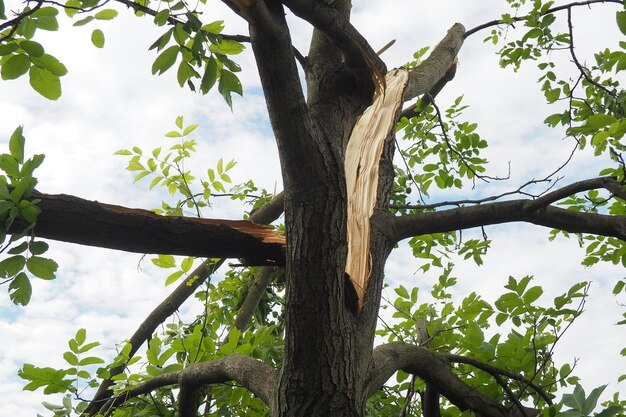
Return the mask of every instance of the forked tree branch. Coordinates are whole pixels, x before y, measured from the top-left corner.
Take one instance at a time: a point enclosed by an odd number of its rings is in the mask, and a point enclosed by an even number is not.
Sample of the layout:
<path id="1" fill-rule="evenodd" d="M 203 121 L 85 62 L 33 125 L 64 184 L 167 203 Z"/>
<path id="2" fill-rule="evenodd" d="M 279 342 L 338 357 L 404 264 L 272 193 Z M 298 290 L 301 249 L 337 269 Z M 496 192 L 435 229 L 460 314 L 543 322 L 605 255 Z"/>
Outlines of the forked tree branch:
<path id="1" fill-rule="evenodd" d="M 387 71 L 384 63 L 366 40 L 351 23 L 348 17 L 340 12 L 323 0 L 284 0 L 283 3 L 297 16 L 311 24 L 330 38 L 338 49 L 342 51 L 348 65 L 354 69 L 365 70 L 369 72 L 378 91 L 378 86 L 384 85 L 384 77 Z"/>
<path id="2" fill-rule="evenodd" d="M 483 417 L 516 417 L 520 415 L 520 411 L 516 408 L 510 410 L 498 403 L 493 401 L 459 379 L 452 371 L 449 363 L 444 356 L 422 347 L 398 342 L 392 342 L 375 348 L 373 352 L 371 374 L 367 390 L 368 395 L 372 395 L 382 387 L 389 377 L 399 370 L 416 375 L 437 388 L 441 394 L 462 411 L 469 410 Z M 537 414 L 537 410 L 525 409 L 525 414 L 533 416 Z"/>

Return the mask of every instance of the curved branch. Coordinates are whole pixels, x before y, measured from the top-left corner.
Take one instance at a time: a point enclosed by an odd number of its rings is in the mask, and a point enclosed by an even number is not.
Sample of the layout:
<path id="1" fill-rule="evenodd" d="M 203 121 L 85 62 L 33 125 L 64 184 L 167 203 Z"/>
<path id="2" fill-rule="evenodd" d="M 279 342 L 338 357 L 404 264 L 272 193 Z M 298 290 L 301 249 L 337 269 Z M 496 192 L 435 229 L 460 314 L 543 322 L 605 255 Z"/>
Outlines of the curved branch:
<path id="1" fill-rule="evenodd" d="M 540 15 L 552 14 L 559 11 L 572 9 L 572 7 L 583 6 L 589 6 L 596 3 L 610 3 L 623 4 L 623 0 L 589 0 L 585 1 L 574 2 L 548 9 Z M 467 31 L 465 35 L 466 38 L 481 30 L 491 27 L 496 26 L 503 24 L 500 19 L 496 19 L 475 27 Z M 516 22 L 523 21 L 529 18 L 531 16 L 525 15 L 527 16 L 513 17 L 511 19 Z"/>
<path id="2" fill-rule="evenodd" d="M 103 410 L 111 410 L 140 395 L 147 394 L 160 387 L 178 384 L 180 388 L 179 399 L 179 417 L 197 416 L 197 404 L 192 401 L 198 397 L 195 393 L 205 385 L 234 381 L 248 389 L 266 404 L 271 407 L 277 371 L 260 360 L 234 353 L 221 358 L 210 361 L 191 364 L 181 371 L 164 374 L 150 379 L 127 391 L 113 397 L 103 406 Z"/>
<path id="3" fill-rule="evenodd" d="M 409 237 L 438 232 L 443 232 L 517 221 L 530 223 L 575 233 L 586 233 L 614 237 L 626 241 L 626 216 L 608 215 L 592 213 L 577 212 L 548 205 L 573 193 L 596 188 L 607 188 L 622 195 L 624 191 L 621 185 L 611 178 L 597 178 L 590 180 L 578 182 L 554 191 L 534 200 L 516 200 L 464 207 L 435 212 L 424 213 L 395 217 L 389 214 L 382 221 L 387 222 L 391 229 L 392 239 L 396 242 Z"/>
<path id="4" fill-rule="evenodd" d="M 434 386 L 453 404 L 463 411 L 470 410 L 484 417 L 510 417 L 516 415 L 518 409 L 510 410 L 488 398 L 462 381 L 453 374 L 449 363 L 442 355 L 425 348 L 400 342 L 394 342 L 374 348 L 371 374 L 367 388 L 367 394 L 371 395 L 379 389 L 398 369 L 418 376 Z"/>
<path id="5" fill-rule="evenodd" d="M 160 216 L 148 210 L 134 209 L 91 201 L 68 195 L 51 195 L 34 192 L 31 198 L 41 200 L 38 204 L 41 210 L 34 231 L 35 236 L 74 243 L 139 253 L 166 254 L 204 257 L 243 258 L 251 265 L 284 264 L 284 236 L 273 230 L 249 221 L 242 221 L 170 216 Z M 16 224 L 13 230 L 21 230 L 22 224 Z"/>

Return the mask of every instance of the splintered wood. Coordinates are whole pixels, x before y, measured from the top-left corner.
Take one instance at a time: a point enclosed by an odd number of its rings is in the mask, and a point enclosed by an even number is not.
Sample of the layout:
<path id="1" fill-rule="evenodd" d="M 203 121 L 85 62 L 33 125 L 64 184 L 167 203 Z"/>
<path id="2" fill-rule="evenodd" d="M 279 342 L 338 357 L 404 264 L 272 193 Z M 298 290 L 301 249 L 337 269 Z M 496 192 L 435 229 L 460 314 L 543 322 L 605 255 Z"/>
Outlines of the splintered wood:
<path id="1" fill-rule="evenodd" d="M 408 81 L 408 72 L 403 69 L 397 69 L 387 73 L 383 90 L 375 95 L 372 105 L 366 109 L 357 121 L 352 131 L 346 150 L 345 165 L 348 201 L 347 224 L 348 253 L 346 267 L 346 272 L 355 289 L 358 299 L 358 309 L 361 310 L 365 301 L 365 295 L 371 271 L 370 245 L 370 221 L 376 201 L 379 172 L 379 164 L 386 138 L 390 135 L 395 125 L 395 118 L 402 105 L 402 97 Z"/>

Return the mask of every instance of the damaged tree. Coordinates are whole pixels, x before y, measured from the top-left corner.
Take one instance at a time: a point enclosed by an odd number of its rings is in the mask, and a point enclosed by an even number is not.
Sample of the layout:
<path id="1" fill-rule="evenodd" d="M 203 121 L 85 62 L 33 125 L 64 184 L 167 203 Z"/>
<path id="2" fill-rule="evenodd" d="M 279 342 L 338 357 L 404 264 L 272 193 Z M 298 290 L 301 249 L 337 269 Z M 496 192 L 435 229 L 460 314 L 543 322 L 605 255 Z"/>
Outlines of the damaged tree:
<path id="1" fill-rule="evenodd" d="M 620 128 L 625 123 L 623 108 L 624 94 L 617 84 L 604 83 L 581 66 L 581 83 L 593 91 L 595 101 L 589 100 L 590 112 L 568 108 L 568 118 L 552 123 L 570 125 L 572 135 L 588 135 L 607 130 L 605 148 L 618 166 L 607 176 L 577 182 L 538 196 L 502 201 L 483 200 L 412 206 L 406 204 L 406 192 L 394 187 L 395 128 L 401 116 L 409 118 L 432 116 L 429 120 L 444 125 L 434 97 L 455 74 L 457 54 L 471 31 L 456 23 L 420 65 L 388 71 L 384 62 L 350 22 L 350 1 L 270 0 L 233 0 L 224 2 L 249 23 L 249 36 L 204 35 L 206 42 L 236 41 L 249 42 L 254 53 L 281 162 L 284 191 L 252 214 L 249 221 L 226 221 L 157 216 L 151 212 L 86 201 L 73 197 L 32 193 L 41 211 L 32 230 L 34 236 L 142 253 L 162 253 L 213 258 L 239 258 L 247 265 L 265 267 L 258 275 L 259 292 L 250 290 L 234 326 L 244 331 L 275 269 L 284 269 L 284 348 L 279 366 L 235 352 L 205 361 L 187 361 L 183 369 L 145 378 L 141 382 L 113 391 L 113 380 L 158 327 L 222 264 L 219 260 L 206 261 L 151 314 L 132 337 L 124 359 L 110 367 L 95 396 L 82 411 L 86 415 L 130 415 L 128 410 L 155 409 L 186 417 L 213 412 L 209 385 L 232 381 L 246 388 L 265 404 L 274 417 L 364 416 L 367 402 L 396 371 L 403 371 L 424 382 L 421 410 L 426 417 L 440 416 L 440 406 L 488 417 L 533 416 L 553 403 L 551 393 L 534 380 L 538 375 L 525 375 L 450 353 L 454 347 L 433 346 L 437 331 L 428 322 L 415 323 L 425 337 L 416 344 L 397 341 L 374 347 L 386 259 L 398 242 L 408 238 L 509 222 L 527 222 L 567 232 L 614 238 L 620 252 L 626 239 L 626 218 L 622 211 L 626 197 Z M 117 0 L 132 9 L 157 16 L 192 37 L 204 32 L 197 13 L 163 15 L 138 2 Z M 286 9 L 315 27 L 306 57 L 293 48 L 285 15 Z M 485 28 L 528 20 L 532 30 L 551 24 L 533 21 L 598 1 L 587 1 L 554 8 L 537 1 L 528 17 L 491 22 Z M 1 26 L 1 40 L 7 45 L 25 34 L 20 28 L 48 2 L 44 0 Z M 554 203 L 591 190 L 605 190 L 608 196 L 601 205 L 596 198 L 589 210 L 559 208 Z M 178 387 L 177 400 L 163 411 L 162 404 L 134 401 L 163 387 Z M 470 180 L 482 176 L 451 143 L 444 132 L 440 139 Z M 477 369 L 490 374 L 497 390 L 472 385 L 471 375 Z M 284 210 L 285 234 L 258 225 L 274 222 Z M 78 1 L 73 7 L 87 10 L 101 5 Z M 18 218 L 11 231 L 20 230 L 30 222 Z M 298 63 L 306 76 L 306 95 L 301 86 Z M 604 125 L 588 121 L 598 114 L 606 116 Z M 527 39 L 541 39 L 546 44 L 547 31 Z M 571 45 L 571 36 L 552 41 Z M 596 209 L 614 203 L 610 211 Z M 207 68 L 216 63 L 204 60 Z"/>

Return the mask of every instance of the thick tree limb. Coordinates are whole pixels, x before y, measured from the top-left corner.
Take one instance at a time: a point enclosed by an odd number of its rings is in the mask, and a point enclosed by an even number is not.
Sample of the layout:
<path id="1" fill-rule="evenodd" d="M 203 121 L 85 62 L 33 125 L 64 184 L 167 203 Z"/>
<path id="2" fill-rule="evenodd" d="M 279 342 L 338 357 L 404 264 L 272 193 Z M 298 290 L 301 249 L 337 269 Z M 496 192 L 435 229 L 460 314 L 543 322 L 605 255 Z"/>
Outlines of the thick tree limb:
<path id="1" fill-rule="evenodd" d="M 139 349 L 152 335 L 158 326 L 174 313 L 195 292 L 198 287 L 222 265 L 225 259 L 213 260 L 209 259 L 205 261 L 191 272 L 177 287 L 174 291 L 153 310 L 139 326 L 135 332 L 130 338 L 131 349 L 128 356 L 132 358 Z M 258 224 L 269 224 L 279 218 L 284 209 L 284 195 L 281 191 L 267 203 L 252 211 L 250 215 L 250 220 Z M 88 415 L 94 415 L 101 411 L 101 405 L 110 398 L 113 392 L 109 389 L 113 384 L 112 377 L 121 373 L 125 368 L 125 364 L 110 369 L 110 378 L 103 380 L 92 400 L 83 414 Z"/>
<path id="2" fill-rule="evenodd" d="M 31 198 L 42 200 L 38 204 L 41 209 L 34 231 L 36 236 L 49 239 L 138 253 L 165 254 L 205 257 L 242 258 L 252 265 L 284 264 L 284 236 L 273 230 L 249 221 L 243 221 L 160 216 L 148 210 L 134 209 L 91 201 L 68 195 L 51 195 L 35 192 Z"/>
<path id="3" fill-rule="evenodd" d="M 262 361 L 235 353 L 212 361 L 191 364 L 181 371 L 160 375 L 140 384 L 128 391 L 111 398 L 102 409 L 106 411 L 118 407 L 127 401 L 140 395 L 147 394 L 160 387 L 178 384 L 180 388 L 179 399 L 179 417 L 197 417 L 197 393 L 204 385 L 234 381 L 248 389 L 256 396 L 269 406 L 271 405 L 277 372 Z"/>
<path id="4" fill-rule="evenodd" d="M 575 233 L 586 233 L 614 237 L 626 241 L 626 216 L 616 216 L 591 213 L 577 212 L 551 206 L 548 204 L 578 192 L 598 188 L 608 188 L 615 194 L 623 195 L 623 188 L 614 180 L 610 178 L 599 178 L 590 180 L 578 182 L 554 191 L 535 200 L 515 200 L 458 208 L 436 212 L 422 213 L 397 217 L 388 215 L 385 221 L 391 226 L 392 239 L 396 242 L 409 237 L 438 232 L 444 232 L 488 225 L 520 221 L 548 227 Z"/>
<path id="5" fill-rule="evenodd" d="M 285 190 L 290 193 L 293 189 L 308 190 L 315 188 L 319 178 L 314 174 L 322 163 L 320 155 L 310 133 L 310 120 L 291 44 L 290 34 L 285 18 L 285 12 L 280 2 L 272 2 L 256 1 L 247 11 L 250 28 L 251 43 L 258 69 L 274 134 L 277 142 Z"/>
<path id="6" fill-rule="evenodd" d="M 430 55 L 418 66 L 410 70 L 409 75 L 409 81 L 403 97 L 404 102 L 428 92 L 447 74 L 449 70 L 455 63 L 456 57 L 463 43 L 464 39 L 465 29 L 459 22 L 451 27 L 446 35 L 432 51 Z"/>
<path id="7" fill-rule="evenodd" d="M 325 1 L 315 0 L 284 0 L 284 4 L 297 16 L 305 20 L 321 31 L 332 40 L 336 47 L 342 51 L 348 65 L 354 69 L 365 70 L 369 72 L 377 90 L 384 85 L 384 77 L 386 73 L 386 67 L 384 63 L 366 40 L 349 21 L 349 17 L 334 8 Z"/>
<path id="8" fill-rule="evenodd" d="M 465 383 L 453 374 L 450 366 L 443 356 L 425 348 L 400 342 L 395 342 L 376 347 L 373 352 L 372 369 L 368 387 L 368 394 L 371 395 L 382 387 L 385 382 L 398 370 L 402 370 L 408 373 L 415 374 L 437 388 L 441 394 L 461 410 L 470 410 L 483 417 L 509 417 L 517 415 L 517 409 L 509 410 L 503 406 L 493 401 Z"/>
<path id="9" fill-rule="evenodd" d="M 197 395 L 201 388 L 209 384 L 226 382 L 232 380 L 240 384 L 249 390 L 271 408 L 277 379 L 277 371 L 259 360 L 237 354 L 233 354 L 213 361 L 193 364 L 181 372 L 179 382 L 180 387 L 179 400 L 179 417 L 197 417 Z"/>

